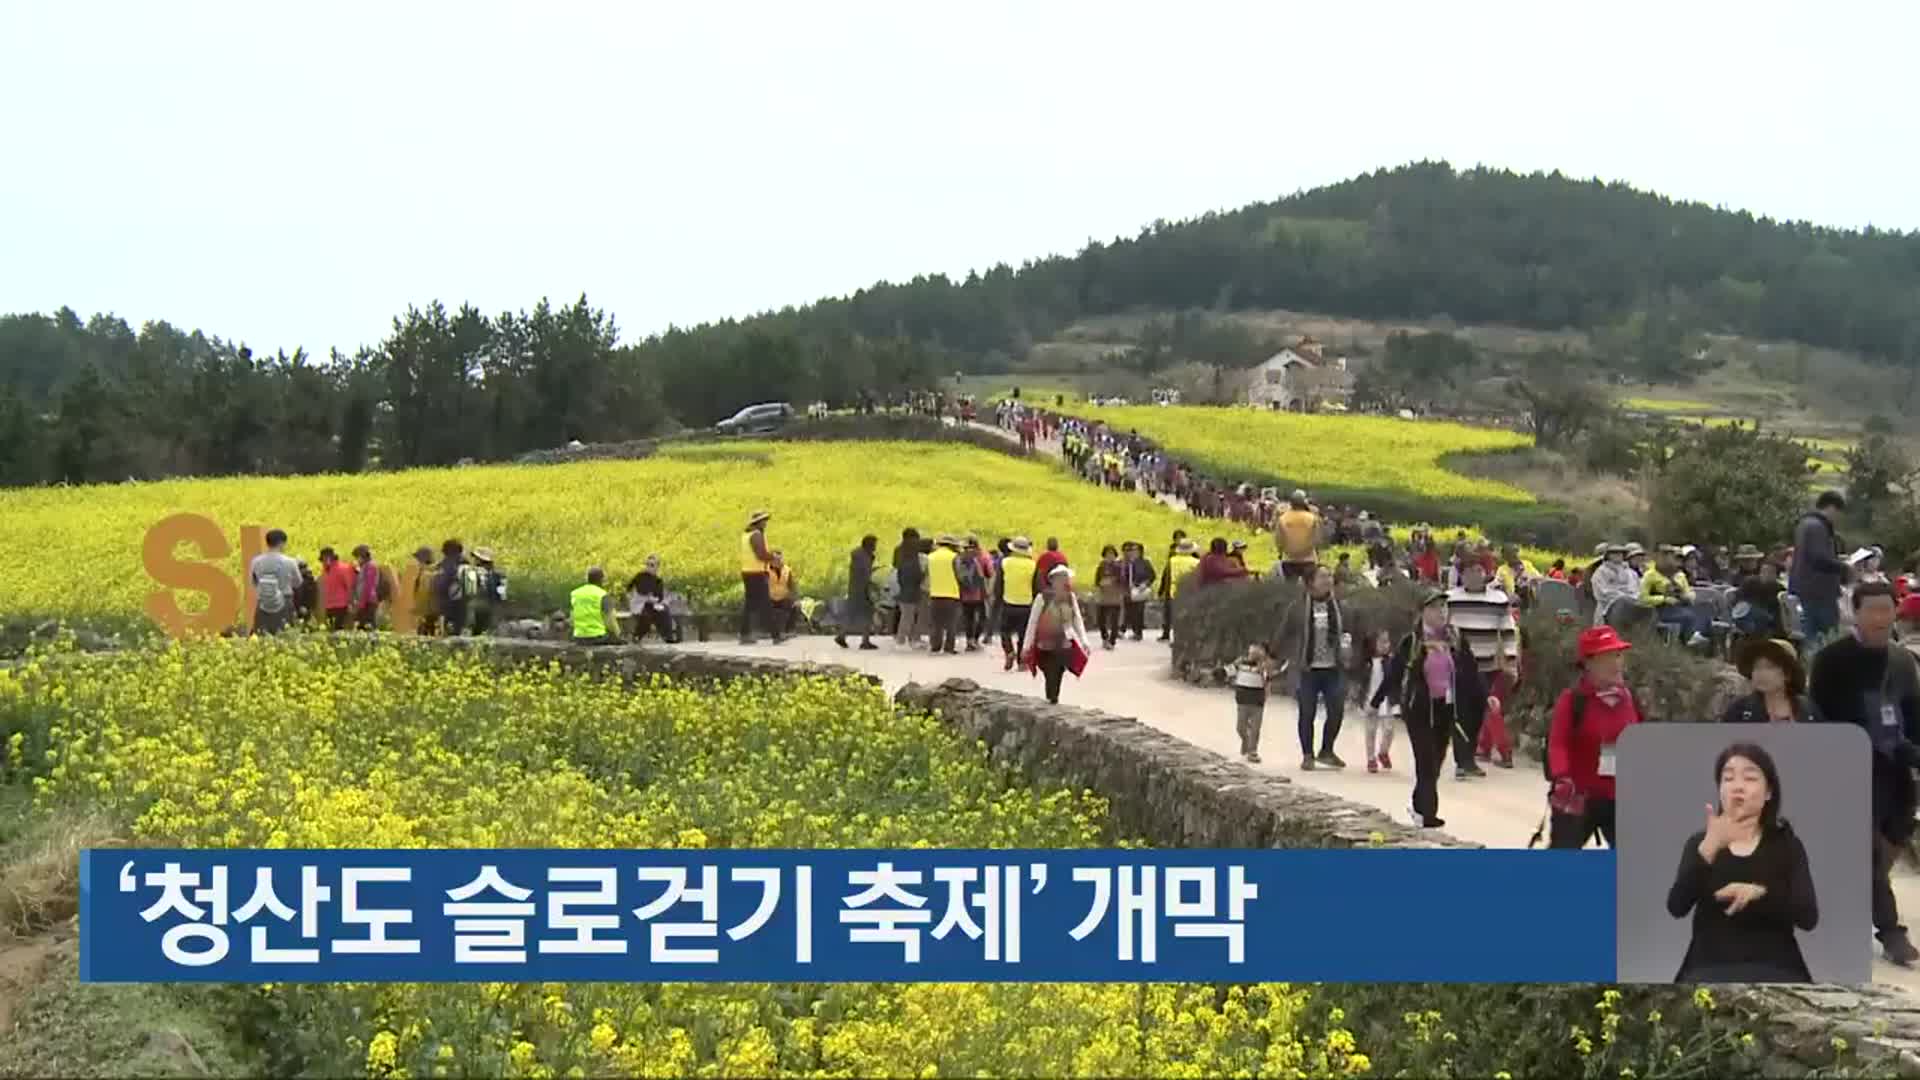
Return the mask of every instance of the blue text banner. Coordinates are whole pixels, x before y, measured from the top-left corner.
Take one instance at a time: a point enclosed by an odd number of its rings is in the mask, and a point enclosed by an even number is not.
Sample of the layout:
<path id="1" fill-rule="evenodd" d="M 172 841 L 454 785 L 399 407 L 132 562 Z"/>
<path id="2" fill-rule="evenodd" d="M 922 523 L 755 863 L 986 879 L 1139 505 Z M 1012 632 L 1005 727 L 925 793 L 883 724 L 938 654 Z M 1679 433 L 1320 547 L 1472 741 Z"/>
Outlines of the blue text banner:
<path id="1" fill-rule="evenodd" d="M 81 971 L 83 981 L 354 982 L 556 981 L 727 982 L 1243 982 L 1609 982 L 1615 974 L 1614 856 L 1604 851 L 1365 850 L 390 850 L 100 849 L 82 854 Z"/>

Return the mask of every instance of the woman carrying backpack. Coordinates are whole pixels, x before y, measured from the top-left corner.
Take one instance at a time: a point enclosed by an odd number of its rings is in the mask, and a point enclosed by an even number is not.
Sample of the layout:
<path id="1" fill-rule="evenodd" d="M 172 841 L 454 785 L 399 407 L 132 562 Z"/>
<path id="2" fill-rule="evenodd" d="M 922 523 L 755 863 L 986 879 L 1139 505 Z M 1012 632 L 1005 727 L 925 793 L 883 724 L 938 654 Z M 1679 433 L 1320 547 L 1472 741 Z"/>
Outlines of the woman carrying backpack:
<path id="1" fill-rule="evenodd" d="M 1601 625 L 1581 631 L 1578 643 L 1578 665 L 1582 673 L 1574 686 L 1562 692 L 1555 704 L 1548 738 L 1546 761 L 1551 817 L 1549 848 L 1581 849 L 1597 832 L 1609 847 L 1615 846 L 1615 803 L 1616 745 L 1623 731 L 1642 720 L 1624 678 L 1625 654 L 1631 647 L 1612 626 Z"/>

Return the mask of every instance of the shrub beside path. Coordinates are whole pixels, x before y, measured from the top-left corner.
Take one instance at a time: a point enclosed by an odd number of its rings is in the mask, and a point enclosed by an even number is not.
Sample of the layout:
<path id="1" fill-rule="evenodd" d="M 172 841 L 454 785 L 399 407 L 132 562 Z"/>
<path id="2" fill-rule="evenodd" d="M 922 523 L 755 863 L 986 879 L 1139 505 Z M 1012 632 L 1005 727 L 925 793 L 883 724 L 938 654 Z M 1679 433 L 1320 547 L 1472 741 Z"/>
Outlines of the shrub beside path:
<path id="1" fill-rule="evenodd" d="M 1067 678 L 1062 703 L 1129 717 L 1224 757 L 1237 758 L 1238 746 L 1231 692 L 1192 686 L 1171 676 L 1167 646 L 1149 636 L 1145 642 L 1123 641 L 1115 651 L 1096 650 L 1084 679 Z M 714 642 L 676 646 L 681 649 L 847 665 L 878 677 L 890 695 L 908 683 L 933 684 L 955 677 L 970 679 L 985 688 L 1043 698 L 1039 678 L 1019 671 L 1004 672 L 999 648 L 942 657 L 884 642 L 878 651 L 842 650 L 825 636 L 799 636 L 779 646 Z M 1261 744 L 1264 761 L 1252 767 L 1407 820 L 1412 776 L 1405 728 L 1396 729 L 1392 771 L 1369 775 L 1364 768 L 1364 724 L 1358 710 L 1349 706 L 1335 749 L 1348 766 L 1345 770 L 1300 771 L 1295 707 L 1291 699 L 1276 695 L 1267 707 Z M 1488 767 L 1486 778 L 1454 781 L 1450 763 L 1440 783 L 1440 814 L 1451 837 L 1493 848 L 1524 848 L 1545 809 L 1545 786 L 1536 762 L 1522 757 L 1512 770 Z M 1895 875 L 1895 890 L 1909 923 L 1920 924 L 1920 875 L 1909 869 Z M 1877 958 L 1874 981 L 1920 993 L 1920 971 L 1906 971 Z M 1495 905 L 1480 933 L 1503 934 L 1501 913 Z"/>

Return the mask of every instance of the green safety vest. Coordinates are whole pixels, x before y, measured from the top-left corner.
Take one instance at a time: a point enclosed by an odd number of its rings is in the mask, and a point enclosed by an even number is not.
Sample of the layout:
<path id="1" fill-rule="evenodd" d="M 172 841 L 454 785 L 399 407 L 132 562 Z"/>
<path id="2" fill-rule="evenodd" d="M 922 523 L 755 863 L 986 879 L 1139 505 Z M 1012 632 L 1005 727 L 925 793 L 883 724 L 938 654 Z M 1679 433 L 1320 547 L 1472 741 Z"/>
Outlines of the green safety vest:
<path id="1" fill-rule="evenodd" d="M 572 636 L 577 639 L 592 639 L 605 637 L 609 633 L 603 615 L 602 602 L 607 593 L 604 588 L 591 584 L 584 584 L 570 593 L 570 605 L 572 625 Z"/>

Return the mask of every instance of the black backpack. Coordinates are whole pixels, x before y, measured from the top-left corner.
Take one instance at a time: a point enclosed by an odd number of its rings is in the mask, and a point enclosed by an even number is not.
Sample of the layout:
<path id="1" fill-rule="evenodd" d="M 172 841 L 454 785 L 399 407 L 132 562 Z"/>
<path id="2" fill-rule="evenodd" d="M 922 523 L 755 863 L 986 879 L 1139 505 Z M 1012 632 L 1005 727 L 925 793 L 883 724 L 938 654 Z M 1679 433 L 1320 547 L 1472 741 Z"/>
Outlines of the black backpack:
<path id="1" fill-rule="evenodd" d="M 1572 694 L 1570 724 L 1570 730 L 1577 730 L 1581 725 L 1585 709 L 1586 697 L 1576 691 L 1568 691 Z M 1551 726 L 1549 722 L 1549 740 L 1543 740 L 1541 757 L 1543 773 L 1550 784 L 1554 781 L 1551 773 L 1549 745 Z"/>

